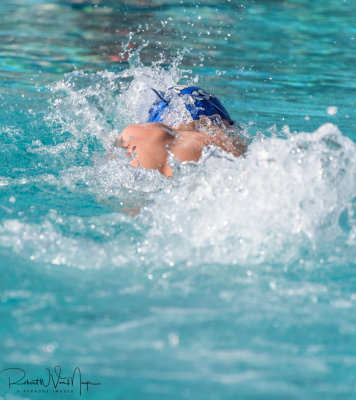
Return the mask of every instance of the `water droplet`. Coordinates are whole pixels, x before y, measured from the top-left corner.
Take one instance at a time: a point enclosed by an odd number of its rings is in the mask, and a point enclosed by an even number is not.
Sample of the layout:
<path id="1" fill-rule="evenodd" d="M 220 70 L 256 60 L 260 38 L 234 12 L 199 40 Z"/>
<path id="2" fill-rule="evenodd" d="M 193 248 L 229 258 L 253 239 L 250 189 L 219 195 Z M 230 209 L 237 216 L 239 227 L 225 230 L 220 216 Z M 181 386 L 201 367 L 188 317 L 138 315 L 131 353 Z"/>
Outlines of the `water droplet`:
<path id="1" fill-rule="evenodd" d="M 327 109 L 327 114 L 332 115 L 333 115 L 337 114 L 338 110 L 339 109 L 335 106 L 329 106 Z"/>

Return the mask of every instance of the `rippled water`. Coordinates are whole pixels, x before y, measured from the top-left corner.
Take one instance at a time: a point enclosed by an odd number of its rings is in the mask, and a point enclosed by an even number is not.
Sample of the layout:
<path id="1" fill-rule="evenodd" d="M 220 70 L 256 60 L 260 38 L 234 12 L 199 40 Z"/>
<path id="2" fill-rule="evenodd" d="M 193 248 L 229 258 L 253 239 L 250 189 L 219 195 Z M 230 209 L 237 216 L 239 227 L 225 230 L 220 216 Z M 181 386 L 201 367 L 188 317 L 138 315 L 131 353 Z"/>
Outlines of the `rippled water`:
<path id="1" fill-rule="evenodd" d="M 0 368 L 23 368 L 31 379 L 47 376 L 46 368 L 62 367 L 62 376 L 69 376 L 78 365 L 84 378 L 102 385 L 83 387 L 82 398 L 109 399 L 353 399 L 356 389 L 356 358 L 355 201 L 356 197 L 355 114 L 355 4 L 351 1 L 214 1 L 196 2 L 152 0 L 112 1 L 6 0 L 0 3 L 0 219 L 1 317 Z M 234 119 L 238 120 L 250 145 L 246 157 L 237 159 L 217 149 L 207 148 L 199 162 L 182 164 L 172 161 L 175 178 L 166 180 L 156 171 L 131 168 L 122 150 L 112 148 L 112 142 L 127 124 L 144 120 L 153 98 L 150 87 L 162 88 L 177 83 L 196 83 L 218 95 Z M 0 399 L 81 397 L 77 383 L 70 394 L 25 392 L 29 386 L 8 386 L 9 371 L 0 374 Z"/>

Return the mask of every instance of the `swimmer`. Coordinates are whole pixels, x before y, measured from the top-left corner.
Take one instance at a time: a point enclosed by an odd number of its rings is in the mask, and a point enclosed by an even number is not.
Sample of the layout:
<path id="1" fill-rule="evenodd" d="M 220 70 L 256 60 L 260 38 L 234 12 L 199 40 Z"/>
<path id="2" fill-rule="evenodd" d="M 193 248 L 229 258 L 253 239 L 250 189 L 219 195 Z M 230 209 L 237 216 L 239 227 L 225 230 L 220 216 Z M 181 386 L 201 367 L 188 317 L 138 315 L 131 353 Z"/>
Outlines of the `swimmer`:
<path id="1" fill-rule="evenodd" d="M 115 141 L 114 146 L 125 148 L 128 156 L 133 158 L 129 163 L 134 167 L 143 167 L 149 169 L 157 170 L 166 177 L 173 176 L 172 170 L 168 163 L 169 152 L 181 162 L 188 161 L 199 161 L 204 147 L 212 145 L 216 146 L 227 152 L 231 153 L 235 156 L 242 156 L 246 150 L 246 144 L 236 137 L 229 136 L 224 132 L 234 124 L 228 112 L 217 98 L 204 90 L 194 86 L 176 86 L 162 93 L 152 89 L 158 98 L 149 111 L 149 117 L 146 123 L 128 126 L 123 131 L 120 137 Z M 183 102 L 187 112 L 183 117 L 176 112 L 178 102 Z"/>

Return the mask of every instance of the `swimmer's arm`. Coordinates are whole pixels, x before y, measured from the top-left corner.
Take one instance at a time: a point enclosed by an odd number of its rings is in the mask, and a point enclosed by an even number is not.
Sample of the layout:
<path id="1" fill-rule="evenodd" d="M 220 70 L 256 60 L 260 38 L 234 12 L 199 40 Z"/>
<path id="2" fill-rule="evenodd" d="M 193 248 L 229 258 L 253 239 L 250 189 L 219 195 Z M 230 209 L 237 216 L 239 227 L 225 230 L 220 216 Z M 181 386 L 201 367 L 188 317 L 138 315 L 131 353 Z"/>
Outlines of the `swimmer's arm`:
<path id="1" fill-rule="evenodd" d="M 231 152 L 234 156 L 238 157 L 244 155 L 247 150 L 247 143 L 243 141 L 238 137 L 232 137 L 228 136 L 224 133 L 221 130 L 221 134 L 219 135 L 214 136 L 209 144 L 215 145 L 216 146 L 227 152 Z"/>
<path id="2" fill-rule="evenodd" d="M 233 145 L 234 150 L 233 154 L 236 156 L 242 156 L 246 153 L 247 149 L 247 143 L 245 140 L 241 140 L 241 138 L 237 137 L 233 137 L 235 138 L 231 138 L 232 142 L 232 147 Z"/>

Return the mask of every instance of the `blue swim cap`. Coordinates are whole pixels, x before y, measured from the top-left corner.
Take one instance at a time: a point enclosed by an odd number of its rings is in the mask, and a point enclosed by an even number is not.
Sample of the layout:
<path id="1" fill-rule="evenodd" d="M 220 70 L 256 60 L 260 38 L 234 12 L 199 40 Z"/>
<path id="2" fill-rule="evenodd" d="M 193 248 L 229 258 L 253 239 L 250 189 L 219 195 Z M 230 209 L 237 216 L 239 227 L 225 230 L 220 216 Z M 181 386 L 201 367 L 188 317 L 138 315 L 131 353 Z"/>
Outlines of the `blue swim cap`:
<path id="1" fill-rule="evenodd" d="M 198 120 L 202 116 L 209 116 L 218 115 L 222 118 L 220 119 L 227 120 L 232 126 L 234 122 L 227 111 L 219 100 L 213 95 L 200 88 L 193 86 L 174 86 L 163 93 L 151 88 L 156 94 L 158 98 L 149 111 L 149 117 L 148 122 L 164 122 L 164 115 L 170 108 L 173 109 L 171 102 L 174 95 L 182 96 L 183 100 L 185 95 L 189 95 L 191 101 L 185 102 L 185 107 L 189 112 L 193 120 Z"/>

